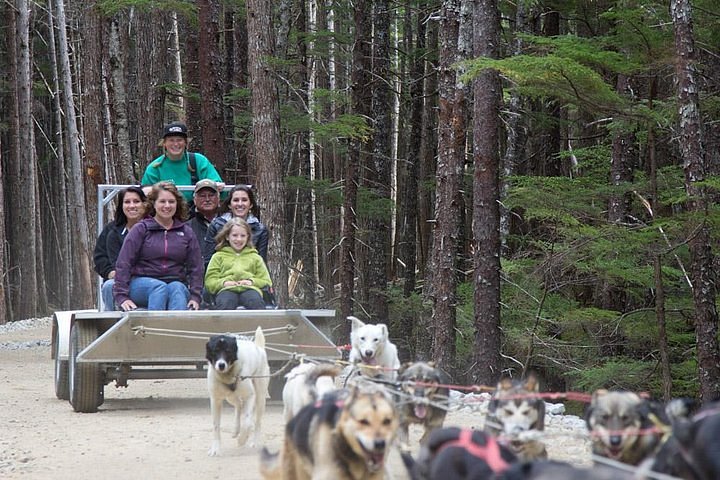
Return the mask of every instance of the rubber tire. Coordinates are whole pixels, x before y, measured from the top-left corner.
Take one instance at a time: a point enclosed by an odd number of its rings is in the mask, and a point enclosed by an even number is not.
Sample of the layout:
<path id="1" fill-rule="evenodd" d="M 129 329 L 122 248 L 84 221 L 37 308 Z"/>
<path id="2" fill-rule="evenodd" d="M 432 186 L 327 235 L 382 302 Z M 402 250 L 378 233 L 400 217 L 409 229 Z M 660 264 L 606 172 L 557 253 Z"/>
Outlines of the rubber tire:
<path id="1" fill-rule="evenodd" d="M 74 411 L 84 413 L 92 413 L 96 412 L 103 398 L 102 390 L 104 386 L 101 378 L 99 364 L 95 363 L 77 362 L 77 355 L 98 337 L 98 330 L 92 322 L 75 321 L 71 329 L 69 355 L 69 399 Z"/>
<path id="2" fill-rule="evenodd" d="M 58 399 L 63 400 L 69 400 L 69 364 L 68 360 L 60 360 L 59 335 L 56 331 L 53 340 L 55 354 L 54 377 L 55 394 Z"/>

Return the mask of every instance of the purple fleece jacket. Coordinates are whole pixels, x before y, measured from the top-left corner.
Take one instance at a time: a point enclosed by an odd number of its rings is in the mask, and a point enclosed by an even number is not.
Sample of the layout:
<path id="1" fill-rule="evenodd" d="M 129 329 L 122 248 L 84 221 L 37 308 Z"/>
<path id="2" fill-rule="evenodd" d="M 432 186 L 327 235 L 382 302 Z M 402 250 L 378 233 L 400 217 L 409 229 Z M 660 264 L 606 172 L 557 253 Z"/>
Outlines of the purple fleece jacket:
<path id="1" fill-rule="evenodd" d="M 190 226 L 176 219 L 170 229 L 166 230 L 152 218 L 146 218 L 133 227 L 127 235 L 120 251 L 115 267 L 116 271 L 115 284 L 113 290 L 115 301 L 118 305 L 129 299 L 129 285 L 131 278 L 140 276 L 158 278 L 166 281 L 179 280 L 188 286 L 190 293 L 190 299 L 200 302 L 203 283 L 204 266 L 198 240 Z"/>

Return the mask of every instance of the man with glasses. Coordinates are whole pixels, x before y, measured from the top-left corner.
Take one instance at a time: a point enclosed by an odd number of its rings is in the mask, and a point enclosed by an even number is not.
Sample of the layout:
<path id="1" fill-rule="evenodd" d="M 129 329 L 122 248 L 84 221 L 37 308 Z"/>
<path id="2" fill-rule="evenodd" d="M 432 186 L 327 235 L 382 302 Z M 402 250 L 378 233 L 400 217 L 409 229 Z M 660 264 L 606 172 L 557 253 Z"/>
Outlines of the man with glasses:
<path id="1" fill-rule="evenodd" d="M 210 224 L 217 215 L 220 197 L 220 187 L 214 180 L 208 179 L 203 179 L 196 183 L 193 195 L 194 211 L 194 215 L 189 223 L 200 243 L 204 239 Z"/>

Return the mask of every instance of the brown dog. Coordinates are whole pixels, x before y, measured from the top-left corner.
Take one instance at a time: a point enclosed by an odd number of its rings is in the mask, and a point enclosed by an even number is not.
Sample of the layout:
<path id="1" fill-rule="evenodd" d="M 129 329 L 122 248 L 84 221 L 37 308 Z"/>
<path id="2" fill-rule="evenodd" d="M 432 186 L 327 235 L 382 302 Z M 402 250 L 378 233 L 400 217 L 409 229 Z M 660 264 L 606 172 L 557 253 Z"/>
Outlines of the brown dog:
<path id="1" fill-rule="evenodd" d="M 397 436 L 403 447 L 408 446 L 410 424 L 421 424 L 424 428 L 424 433 L 419 442 L 424 443 L 432 430 L 442 427 L 447 411 L 438 404 L 448 402 L 449 390 L 445 385 L 450 384 L 450 377 L 443 371 L 435 366 L 433 362 L 416 362 L 403 365 L 398 372 L 398 380 L 401 392 L 399 398 L 400 428 Z"/>
<path id="2" fill-rule="evenodd" d="M 281 478 L 302 480 L 317 479 L 352 480 L 356 479 L 381 480 L 385 477 L 385 460 L 398 426 L 398 420 L 393 401 L 375 386 L 355 386 L 352 390 L 341 390 L 329 393 L 320 401 L 305 407 L 286 425 L 284 445 L 280 454 L 273 455 L 264 450 L 261 456 L 261 472 L 265 479 Z"/>
<path id="3" fill-rule="evenodd" d="M 588 410 L 586 414 L 586 423 L 591 433 L 593 454 L 601 456 L 632 465 L 637 465 L 654 452 L 659 445 L 663 434 L 661 429 L 656 428 L 666 424 L 659 419 L 665 415 L 655 405 L 633 392 L 627 391 L 610 391 L 602 389 L 594 393 Z"/>

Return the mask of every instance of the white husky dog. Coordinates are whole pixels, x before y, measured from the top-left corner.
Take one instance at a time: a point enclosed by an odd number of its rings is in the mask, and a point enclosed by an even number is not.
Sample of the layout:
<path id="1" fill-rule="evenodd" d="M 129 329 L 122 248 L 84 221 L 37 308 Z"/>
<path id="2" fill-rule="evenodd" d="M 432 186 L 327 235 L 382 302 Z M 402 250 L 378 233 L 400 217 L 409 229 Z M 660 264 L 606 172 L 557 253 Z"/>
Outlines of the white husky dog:
<path id="1" fill-rule="evenodd" d="M 352 316 L 347 318 L 352 322 L 351 337 L 351 350 L 349 356 L 349 362 L 356 364 L 361 364 L 360 369 L 363 375 L 374 376 L 383 375 L 394 380 L 400 365 L 396 346 L 389 341 L 388 330 L 386 324 L 366 324 L 357 318 Z"/>
<path id="2" fill-rule="evenodd" d="M 286 380 L 282 394 L 284 406 L 284 418 L 287 423 L 306 405 L 313 403 L 319 400 L 327 393 L 336 389 L 335 379 L 340 373 L 340 367 L 329 364 L 314 364 L 305 362 L 295 367 L 285 376 Z"/>

